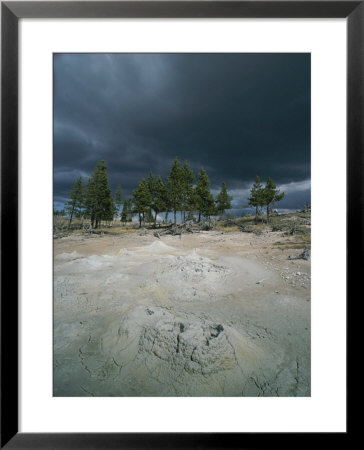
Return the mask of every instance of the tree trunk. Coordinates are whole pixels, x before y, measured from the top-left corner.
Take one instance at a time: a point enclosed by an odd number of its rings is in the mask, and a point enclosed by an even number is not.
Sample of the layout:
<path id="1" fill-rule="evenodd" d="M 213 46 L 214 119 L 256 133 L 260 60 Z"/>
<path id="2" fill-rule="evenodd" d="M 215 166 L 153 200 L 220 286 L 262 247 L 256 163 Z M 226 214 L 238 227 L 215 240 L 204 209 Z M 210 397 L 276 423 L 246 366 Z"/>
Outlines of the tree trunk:
<path id="1" fill-rule="evenodd" d="M 72 220 L 74 211 L 74 207 L 72 207 L 72 209 L 69 222 L 68 227 L 69 230 L 72 222 Z"/>
<path id="2" fill-rule="evenodd" d="M 174 223 L 176 226 L 176 210 L 174 210 Z"/>

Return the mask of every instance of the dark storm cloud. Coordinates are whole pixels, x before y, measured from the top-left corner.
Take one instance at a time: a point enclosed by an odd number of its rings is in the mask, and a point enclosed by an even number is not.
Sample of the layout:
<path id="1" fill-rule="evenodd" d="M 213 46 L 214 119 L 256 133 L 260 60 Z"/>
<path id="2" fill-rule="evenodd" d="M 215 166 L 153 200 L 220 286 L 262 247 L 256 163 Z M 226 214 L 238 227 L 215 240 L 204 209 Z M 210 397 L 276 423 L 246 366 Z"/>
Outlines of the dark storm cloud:
<path id="1" fill-rule="evenodd" d="M 106 160 L 112 190 L 119 183 L 128 196 L 139 180 L 151 171 L 165 178 L 175 155 L 182 161 L 187 159 L 196 173 L 202 165 L 208 171 L 213 189 L 218 189 L 222 181 L 226 182 L 229 189 L 234 190 L 237 204 L 246 201 L 246 193 L 257 174 L 264 178 L 271 176 L 278 185 L 291 185 L 290 192 L 281 207 L 300 207 L 303 199 L 309 202 L 310 156 L 310 54 L 59 54 L 54 56 L 54 194 L 56 202 L 62 202 L 68 195 L 71 186 L 78 176 L 88 177 L 100 159 Z M 305 181 L 306 190 L 299 189 Z"/>

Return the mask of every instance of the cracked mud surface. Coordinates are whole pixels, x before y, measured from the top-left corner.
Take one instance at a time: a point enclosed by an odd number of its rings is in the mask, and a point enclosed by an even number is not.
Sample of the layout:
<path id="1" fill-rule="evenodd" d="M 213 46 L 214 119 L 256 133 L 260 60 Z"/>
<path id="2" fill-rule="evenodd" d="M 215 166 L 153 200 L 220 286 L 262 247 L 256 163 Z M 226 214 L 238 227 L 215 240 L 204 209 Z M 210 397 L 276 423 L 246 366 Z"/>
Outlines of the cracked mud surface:
<path id="1" fill-rule="evenodd" d="M 310 396 L 310 262 L 302 260 L 288 261 L 288 253 L 293 251 L 274 248 L 275 233 L 267 233 L 262 236 L 236 232 L 222 234 L 213 231 L 181 237 L 166 236 L 159 240 L 150 235 L 144 236 L 134 233 L 117 236 L 87 237 L 75 235 L 55 241 L 54 288 L 54 396 Z"/>

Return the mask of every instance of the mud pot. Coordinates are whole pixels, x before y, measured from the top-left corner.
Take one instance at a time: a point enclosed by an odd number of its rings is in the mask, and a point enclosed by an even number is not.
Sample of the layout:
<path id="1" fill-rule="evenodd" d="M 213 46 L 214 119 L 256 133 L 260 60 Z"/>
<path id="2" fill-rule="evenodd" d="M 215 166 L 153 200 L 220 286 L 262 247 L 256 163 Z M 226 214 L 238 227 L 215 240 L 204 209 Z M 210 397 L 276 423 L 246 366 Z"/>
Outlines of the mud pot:
<path id="1" fill-rule="evenodd" d="M 287 246 L 277 246 L 277 242 L 284 244 L 281 234 L 270 232 L 257 236 L 252 233 L 208 231 L 190 235 L 154 237 L 152 233 L 140 237 L 138 232 L 109 236 L 91 236 L 73 235 L 55 240 L 54 248 L 54 396 L 310 396 L 310 260 L 288 259 L 301 251 Z"/>

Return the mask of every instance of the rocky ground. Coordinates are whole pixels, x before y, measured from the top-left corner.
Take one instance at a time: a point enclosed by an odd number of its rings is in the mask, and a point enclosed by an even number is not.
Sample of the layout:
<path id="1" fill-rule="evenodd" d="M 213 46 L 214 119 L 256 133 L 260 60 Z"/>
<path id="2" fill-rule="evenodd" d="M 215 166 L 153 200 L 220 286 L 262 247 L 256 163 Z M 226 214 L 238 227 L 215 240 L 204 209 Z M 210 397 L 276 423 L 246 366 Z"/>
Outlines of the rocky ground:
<path id="1" fill-rule="evenodd" d="M 213 230 L 192 234 L 155 237 L 151 231 L 142 235 L 137 231 L 115 235 L 90 235 L 75 234 L 54 240 L 54 396 L 310 396 L 310 260 L 288 259 L 302 253 L 301 237 L 265 230 L 260 235 L 238 231 Z"/>

